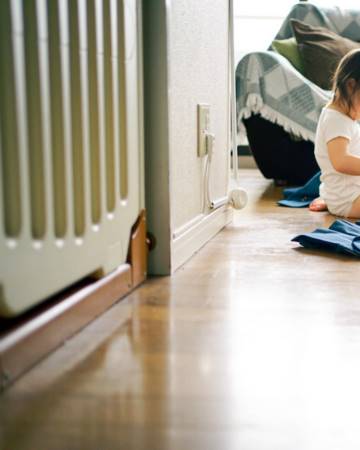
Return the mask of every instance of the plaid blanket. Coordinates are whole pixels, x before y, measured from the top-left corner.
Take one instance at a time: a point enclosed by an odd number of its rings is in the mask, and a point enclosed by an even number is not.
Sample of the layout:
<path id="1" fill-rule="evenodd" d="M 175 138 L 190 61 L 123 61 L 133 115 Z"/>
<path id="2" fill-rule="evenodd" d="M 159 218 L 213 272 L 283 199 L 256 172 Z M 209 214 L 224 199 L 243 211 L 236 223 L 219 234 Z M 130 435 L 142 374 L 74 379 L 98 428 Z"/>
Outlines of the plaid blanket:
<path id="1" fill-rule="evenodd" d="M 248 117 L 253 113 L 257 113 L 268 120 L 281 126 L 293 135 L 307 140 L 314 141 L 317 122 L 322 108 L 331 97 L 331 92 L 322 89 L 304 77 L 282 55 L 270 50 L 250 53 L 244 56 L 239 62 L 236 69 L 236 91 L 238 134 L 243 131 L 242 119 Z M 294 6 L 284 21 L 274 39 L 284 39 L 292 36 L 290 21 L 291 17 L 316 26 L 324 26 L 349 39 L 360 41 L 360 11 L 345 10 L 338 7 L 328 8 L 320 8 L 308 3 L 299 3 Z"/>

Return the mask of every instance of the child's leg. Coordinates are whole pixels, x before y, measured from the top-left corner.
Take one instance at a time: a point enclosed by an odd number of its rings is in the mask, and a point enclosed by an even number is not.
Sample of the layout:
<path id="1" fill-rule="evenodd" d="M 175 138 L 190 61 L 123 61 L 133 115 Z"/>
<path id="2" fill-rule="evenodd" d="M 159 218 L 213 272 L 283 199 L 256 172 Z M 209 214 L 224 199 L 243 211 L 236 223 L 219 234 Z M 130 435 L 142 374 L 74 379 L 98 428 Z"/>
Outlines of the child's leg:
<path id="1" fill-rule="evenodd" d="M 360 196 L 356 198 L 352 204 L 352 206 L 348 215 L 347 216 L 347 217 L 352 218 L 360 218 Z"/>
<path id="2" fill-rule="evenodd" d="M 324 200 L 319 197 L 315 199 L 310 203 L 309 208 L 311 211 L 315 211 L 317 212 L 322 211 L 326 211 L 327 210 L 327 206 Z"/>

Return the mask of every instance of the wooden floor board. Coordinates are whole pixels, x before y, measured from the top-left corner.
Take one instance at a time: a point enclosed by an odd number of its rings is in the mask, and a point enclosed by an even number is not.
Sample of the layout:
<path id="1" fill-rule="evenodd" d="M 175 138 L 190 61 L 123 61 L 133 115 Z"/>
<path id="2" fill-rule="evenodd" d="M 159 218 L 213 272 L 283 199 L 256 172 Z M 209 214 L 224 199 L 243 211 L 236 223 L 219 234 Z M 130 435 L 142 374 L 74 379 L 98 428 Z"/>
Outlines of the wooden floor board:
<path id="1" fill-rule="evenodd" d="M 359 406 L 360 402 L 360 329 L 359 260 L 300 249 L 290 240 L 295 234 L 331 224 L 334 219 L 330 214 L 276 207 L 276 200 L 281 197 L 281 190 L 254 170 L 243 170 L 240 177 L 250 196 L 249 207 L 236 213 L 234 222 L 220 233 L 171 277 L 153 278 L 108 311 L 19 380 L 0 399 L 0 448 L 6 450 L 104 450 L 108 449 L 141 450 L 305 450 L 360 449 Z"/>

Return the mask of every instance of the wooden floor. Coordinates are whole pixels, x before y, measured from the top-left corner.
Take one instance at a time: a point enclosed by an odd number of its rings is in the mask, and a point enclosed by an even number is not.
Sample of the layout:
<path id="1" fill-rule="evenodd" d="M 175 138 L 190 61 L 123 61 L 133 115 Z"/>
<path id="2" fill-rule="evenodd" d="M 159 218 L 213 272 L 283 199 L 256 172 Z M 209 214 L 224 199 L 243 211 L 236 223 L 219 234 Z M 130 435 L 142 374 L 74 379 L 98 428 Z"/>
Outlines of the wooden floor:
<path id="1" fill-rule="evenodd" d="M 250 194 L 250 206 L 236 214 L 234 223 L 219 234 L 172 277 L 152 279 L 93 323 L 23 377 L 0 398 L 0 449 L 5 450 L 251 450 L 351 450 L 360 448 L 359 412 L 360 408 L 360 260 L 301 250 L 289 240 L 298 233 L 330 224 L 333 219 L 327 214 L 276 207 L 275 202 L 282 193 L 256 171 L 242 171 L 242 184 Z"/>

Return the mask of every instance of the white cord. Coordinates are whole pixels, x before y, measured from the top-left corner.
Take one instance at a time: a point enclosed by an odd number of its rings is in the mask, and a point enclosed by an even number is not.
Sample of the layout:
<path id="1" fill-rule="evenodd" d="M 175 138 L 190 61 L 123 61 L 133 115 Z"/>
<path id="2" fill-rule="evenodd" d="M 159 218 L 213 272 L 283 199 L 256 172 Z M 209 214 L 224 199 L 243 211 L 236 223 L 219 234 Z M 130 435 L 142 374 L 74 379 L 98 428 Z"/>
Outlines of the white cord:
<path id="1" fill-rule="evenodd" d="M 237 187 L 229 192 L 228 196 L 223 198 L 216 201 L 211 201 L 210 182 L 210 175 L 211 165 L 214 149 L 214 144 L 215 136 L 210 133 L 206 133 L 206 149 L 207 157 L 205 169 L 204 182 L 204 186 L 205 190 L 204 194 L 205 202 L 205 208 L 213 210 L 223 205 L 227 204 L 231 205 L 235 209 L 240 209 L 244 208 L 247 203 L 247 194 L 245 190 Z"/>
<path id="2" fill-rule="evenodd" d="M 214 134 L 210 133 L 206 133 L 206 144 L 207 158 L 205 172 L 205 199 L 206 207 L 212 209 L 213 207 L 213 203 L 211 199 L 210 184 L 210 172 L 213 153 L 214 144 L 215 138 Z"/>
<path id="3" fill-rule="evenodd" d="M 206 160 L 204 172 L 204 182 L 203 187 L 204 185 L 204 190 L 203 211 L 205 212 L 209 205 L 208 189 L 209 181 L 208 172 L 209 163 L 209 159 L 207 156 Z"/>

